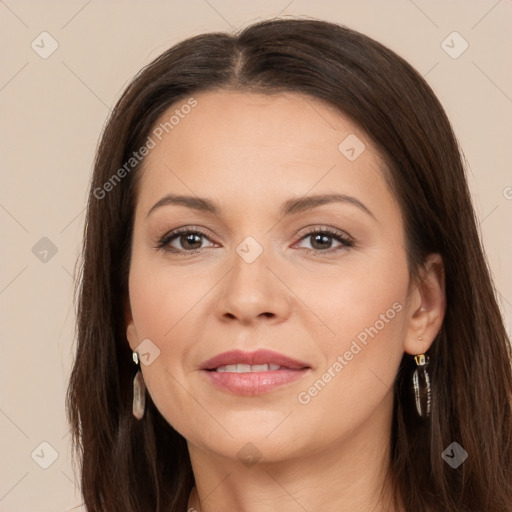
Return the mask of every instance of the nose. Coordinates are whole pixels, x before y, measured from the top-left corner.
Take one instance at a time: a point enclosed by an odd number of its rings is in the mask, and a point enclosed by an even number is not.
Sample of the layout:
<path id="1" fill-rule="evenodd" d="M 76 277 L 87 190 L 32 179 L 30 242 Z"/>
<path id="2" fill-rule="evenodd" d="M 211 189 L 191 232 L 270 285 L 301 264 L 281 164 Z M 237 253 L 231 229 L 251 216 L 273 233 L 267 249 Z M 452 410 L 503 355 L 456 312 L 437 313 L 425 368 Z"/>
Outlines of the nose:
<path id="1" fill-rule="evenodd" d="M 218 318 L 225 322 L 238 320 L 242 324 L 246 325 L 262 321 L 277 323 L 284 321 L 290 314 L 292 309 L 293 295 L 280 276 L 276 266 L 266 249 L 251 262 L 251 258 L 245 259 L 236 251 L 232 259 L 232 265 L 219 289 L 219 297 L 215 306 L 215 312 Z"/>

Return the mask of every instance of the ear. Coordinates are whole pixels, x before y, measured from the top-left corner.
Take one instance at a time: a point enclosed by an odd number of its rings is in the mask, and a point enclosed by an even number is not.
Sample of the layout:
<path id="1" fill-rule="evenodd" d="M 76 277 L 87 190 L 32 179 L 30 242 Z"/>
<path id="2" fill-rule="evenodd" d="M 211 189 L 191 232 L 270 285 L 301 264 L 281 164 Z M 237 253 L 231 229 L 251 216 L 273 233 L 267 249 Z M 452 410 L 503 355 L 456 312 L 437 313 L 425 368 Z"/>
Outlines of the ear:
<path id="1" fill-rule="evenodd" d="M 412 283 L 409 298 L 408 322 L 404 344 L 404 351 L 412 355 L 425 353 L 430 347 L 441 327 L 444 317 L 446 308 L 445 279 L 443 260 L 439 254 L 429 254 L 421 270 L 419 282 Z"/>
<path id="2" fill-rule="evenodd" d="M 124 301 L 124 316 L 126 328 L 126 336 L 131 349 L 134 350 L 139 344 L 139 339 L 132 313 L 131 308 L 130 302 L 127 296 Z"/>

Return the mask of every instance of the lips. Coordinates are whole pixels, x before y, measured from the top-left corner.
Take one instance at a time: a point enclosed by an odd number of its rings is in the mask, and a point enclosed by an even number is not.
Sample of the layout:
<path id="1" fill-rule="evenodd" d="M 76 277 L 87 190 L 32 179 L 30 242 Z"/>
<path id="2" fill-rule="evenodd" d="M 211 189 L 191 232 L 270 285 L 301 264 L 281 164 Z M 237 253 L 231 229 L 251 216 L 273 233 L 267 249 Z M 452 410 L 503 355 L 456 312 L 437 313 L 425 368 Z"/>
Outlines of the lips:
<path id="1" fill-rule="evenodd" d="M 291 358 L 282 354 L 268 350 L 260 350 L 253 352 L 246 352 L 235 350 L 220 354 L 204 362 L 201 366 L 202 373 L 210 384 L 225 392 L 241 395 L 257 395 L 269 392 L 276 388 L 293 382 L 305 376 L 312 369 L 305 363 Z"/>
<path id="2" fill-rule="evenodd" d="M 241 371 L 239 370 L 234 370 L 232 366 L 237 365 L 243 371 L 251 371 L 246 368 L 248 366 L 273 365 L 272 370 L 277 370 L 276 365 L 284 369 L 298 370 L 310 367 L 308 364 L 291 358 L 273 351 L 267 350 L 258 350 L 254 352 L 244 352 L 240 350 L 234 350 L 222 353 L 204 362 L 199 368 L 212 371 L 216 370 L 220 367 L 231 367 L 228 371 Z M 269 371 L 268 370 L 259 370 L 261 371 Z"/>
<path id="3" fill-rule="evenodd" d="M 276 364 L 260 364 L 256 365 L 242 364 L 233 364 L 231 365 L 222 365 L 211 371 L 222 372 L 249 373 L 250 372 L 263 372 L 274 371 L 286 368 Z"/>

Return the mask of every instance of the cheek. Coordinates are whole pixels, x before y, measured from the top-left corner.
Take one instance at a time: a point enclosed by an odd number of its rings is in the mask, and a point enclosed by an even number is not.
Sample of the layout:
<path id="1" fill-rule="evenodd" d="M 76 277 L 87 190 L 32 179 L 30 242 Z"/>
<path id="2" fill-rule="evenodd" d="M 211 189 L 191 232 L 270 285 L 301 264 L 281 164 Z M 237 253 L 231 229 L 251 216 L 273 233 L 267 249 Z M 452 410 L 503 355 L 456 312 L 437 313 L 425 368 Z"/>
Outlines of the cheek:
<path id="1" fill-rule="evenodd" d="M 201 337 L 200 329 L 204 322 L 200 317 L 202 311 L 212 311 L 208 293 L 214 283 L 211 276 L 200 270 L 185 270 L 177 266 L 172 268 L 156 258 L 147 257 L 142 250 L 134 256 L 131 263 L 129 281 L 130 303 L 139 341 L 149 339 L 158 347 L 159 355 L 151 365 L 142 368 L 146 386 L 153 402 L 170 424 L 179 431 L 187 426 L 187 419 L 190 408 L 190 394 L 184 390 L 188 386 L 189 372 L 192 367 L 189 351 Z"/>
<path id="2" fill-rule="evenodd" d="M 404 333 L 404 320 L 409 280 L 405 253 L 387 248 L 362 257 L 356 256 L 334 272 L 316 275 L 303 281 L 298 293 L 308 298 L 307 304 L 320 318 L 328 329 L 322 331 L 323 346 L 327 354 L 329 365 L 351 348 L 355 340 L 362 349 L 350 362 L 350 366 L 369 365 L 374 359 L 376 365 L 379 359 L 385 364 L 389 352 L 400 352 Z M 391 358 L 394 362 L 397 357 L 395 353 Z"/>
<path id="3" fill-rule="evenodd" d="M 197 303 L 199 290 L 188 282 L 176 271 L 159 267 L 155 262 L 145 261 L 137 257 L 132 261 L 129 284 L 132 313 L 139 341 L 150 339 L 158 349 L 158 356 L 150 365 L 142 367 L 145 385 L 153 403 L 167 421 L 171 425 L 179 432 L 187 432 L 187 420 L 190 409 L 190 395 L 183 390 L 187 385 L 187 376 L 183 365 L 192 336 L 184 334 L 188 322 L 193 321 L 194 312 L 193 305 Z"/>
<path id="4" fill-rule="evenodd" d="M 370 253 L 350 255 L 338 266 L 330 265 L 312 272 L 307 269 L 295 276 L 289 274 L 286 279 L 293 283 L 293 290 L 303 301 L 313 314 L 316 322 L 324 325 L 316 330 L 323 340 L 322 344 L 330 351 L 341 351 L 343 347 L 362 332 L 361 338 L 364 342 L 365 329 L 369 329 L 375 334 L 373 327 L 377 327 L 379 338 L 401 331 L 403 314 L 399 314 L 399 310 L 405 311 L 409 282 L 406 255 L 400 251 L 386 247 Z"/>
<path id="5" fill-rule="evenodd" d="M 129 284 L 132 312 L 140 339 L 148 338 L 158 340 L 163 344 L 174 343 L 180 341 L 176 334 L 180 328 L 193 318 L 195 307 L 200 299 L 207 293 L 210 283 L 207 276 L 198 271 L 185 270 L 179 266 L 172 268 L 164 263 L 143 256 L 134 260 L 131 267 Z"/>
<path id="6" fill-rule="evenodd" d="M 372 265 L 363 265 L 346 270 L 337 279 L 326 280 L 321 292 L 310 293 L 310 297 L 316 297 L 316 303 L 308 303 L 313 310 L 321 312 L 320 316 L 332 331 L 317 341 L 324 351 L 325 363 L 304 387 L 298 399 L 309 418 L 316 418 L 327 428 L 337 429 L 342 424 L 348 429 L 366 420 L 391 391 L 402 356 L 406 322 L 406 304 L 409 280 L 405 256 L 398 253 L 373 260 Z"/>

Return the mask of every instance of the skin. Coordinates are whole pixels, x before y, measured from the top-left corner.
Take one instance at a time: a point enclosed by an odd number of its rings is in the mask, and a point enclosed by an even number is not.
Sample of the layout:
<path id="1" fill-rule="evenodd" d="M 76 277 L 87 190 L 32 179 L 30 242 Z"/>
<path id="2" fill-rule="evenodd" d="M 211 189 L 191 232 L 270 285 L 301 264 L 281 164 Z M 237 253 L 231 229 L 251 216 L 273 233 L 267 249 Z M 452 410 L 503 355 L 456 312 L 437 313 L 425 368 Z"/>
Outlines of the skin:
<path id="1" fill-rule="evenodd" d="M 442 261 L 435 253 L 426 260 L 421 284 L 412 283 L 408 272 L 401 211 L 384 179 L 385 168 L 374 145 L 356 125 L 321 101 L 292 93 L 267 95 L 230 91 L 195 94 L 198 104 L 146 157 L 137 196 L 126 317 L 128 343 L 133 350 L 148 337 L 161 352 L 150 365 L 141 367 L 150 397 L 167 421 L 186 438 L 196 482 L 188 505 L 204 512 L 231 510 L 246 512 L 317 510 L 338 512 L 385 510 L 381 489 L 389 460 L 388 447 L 392 414 L 392 387 L 403 353 L 425 353 L 439 330 L 446 309 Z M 247 351 L 267 348 L 308 363 L 311 368 L 303 378 L 258 396 L 239 396 L 214 388 L 199 370 L 200 364 L 218 353 L 237 348 Z M 397 303 L 403 307 L 330 381 L 305 405 L 297 396 L 311 387 L 350 348 L 352 341 Z M 330 203 L 282 218 L 280 205 L 290 198 L 335 192 L 355 197 L 371 211 L 372 215 L 351 203 Z M 152 206 L 168 193 L 210 198 L 223 210 L 216 216 L 179 205 L 160 206 L 147 215 Z M 156 249 L 161 237 L 180 227 L 199 228 L 207 234 L 191 245 L 178 236 L 169 244 L 182 254 Z M 345 247 L 333 237 L 320 245 L 306 232 L 327 226 L 356 241 L 353 247 Z M 337 147 L 350 134 L 355 134 L 367 147 L 355 161 L 349 161 Z M 249 264 L 235 250 L 248 235 L 254 238 L 264 251 Z M 261 459 L 250 467 L 241 461 L 237 453 L 250 441 Z M 166 121 L 179 105 L 174 105 L 160 119 Z"/>

